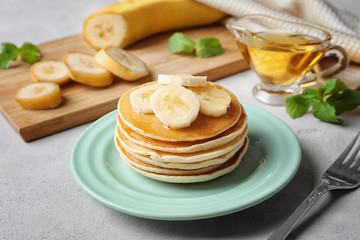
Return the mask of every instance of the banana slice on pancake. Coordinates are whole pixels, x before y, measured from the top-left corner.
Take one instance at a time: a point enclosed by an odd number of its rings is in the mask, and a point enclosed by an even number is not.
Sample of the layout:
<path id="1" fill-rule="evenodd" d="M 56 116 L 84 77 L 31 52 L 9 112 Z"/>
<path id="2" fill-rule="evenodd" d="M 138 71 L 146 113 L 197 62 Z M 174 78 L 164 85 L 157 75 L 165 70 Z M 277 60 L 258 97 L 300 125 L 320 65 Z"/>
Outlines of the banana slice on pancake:
<path id="1" fill-rule="evenodd" d="M 207 82 L 207 77 L 205 76 L 195 76 L 188 74 L 183 73 L 179 73 L 179 74 L 172 75 L 164 74 L 159 74 L 158 77 L 158 83 L 164 84 L 168 84 L 177 85 L 188 87 L 193 87 L 206 86 Z"/>
<path id="2" fill-rule="evenodd" d="M 144 113 L 153 113 L 153 109 L 150 100 L 150 98 L 154 92 L 158 89 L 164 85 L 156 84 L 152 84 L 154 85 L 148 85 L 131 92 L 130 97 L 130 101 L 132 108 L 135 112 Z"/>
<path id="3" fill-rule="evenodd" d="M 172 129 L 176 129 L 188 127 L 197 117 L 199 112 L 200 107 L 200 103 L 198 99 L 195 94 L 191 91 L 181 86 L 175 85 L 168 85 L 158 89 L 154 92 L 150 98 L 151 105 L 154 113 L 156 116 L 163 124 Z"/>
<path id="4" fill-rule="evenodd" d="M 229 94 L 222 90 L 210 87 L 189 87 L 188 89 L 192 91 L 198 98 L 200 102 L 200 112 L 205 115 L 213 117 L 219 117 L 225 114 L 231 102 L 231 98 Z"/>

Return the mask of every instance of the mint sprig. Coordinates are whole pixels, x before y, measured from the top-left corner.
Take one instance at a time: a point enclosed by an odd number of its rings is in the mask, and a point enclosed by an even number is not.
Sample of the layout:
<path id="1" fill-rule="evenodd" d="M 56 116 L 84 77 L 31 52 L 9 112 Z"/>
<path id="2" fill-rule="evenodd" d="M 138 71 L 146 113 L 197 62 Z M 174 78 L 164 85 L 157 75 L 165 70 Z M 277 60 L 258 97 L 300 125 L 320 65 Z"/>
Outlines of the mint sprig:
<path id="1" fill-rule="evenodd" d="M 202 58 L 206 58 L 219 55 L 225 51 L 222 47 L 219 39 L 212 37 L 202 38 L 195 42 L 185 34 L 179 32 L 175 32 L 169 39 L 168 44 L 168 51 L 172 53 L 192 53 L 195 51 L 196 55 Z"/>
<path id="2" fill-rule="evenodd" d="M 18 47 L 14 44 L 5 42 L 1 44 L 0 63 L 0 69 L 5 69 L 10 67 L 11 63 L 17 59 L 19 56 L 23 62 L 31 64 L 40 61 L 41 57 L 41 53 L 37 46 L 27 42 L 25 43 L 20 47 Z"/>
<path id="3" fill-rule="evenodd" d="M 356 108 L 360 105 L 360 91 L 349 89 L 340 79 L 329 79 L 325 84 L 317 89 L 305 89 L 302 94 L 288 97 L 285 104 L 287 113 L 293 118 L 298 118 L 306 114 L 311 106 L 313 116 L 322 121 L 332 123 L 341 124 L 343 121 L 336 116 Z"/>

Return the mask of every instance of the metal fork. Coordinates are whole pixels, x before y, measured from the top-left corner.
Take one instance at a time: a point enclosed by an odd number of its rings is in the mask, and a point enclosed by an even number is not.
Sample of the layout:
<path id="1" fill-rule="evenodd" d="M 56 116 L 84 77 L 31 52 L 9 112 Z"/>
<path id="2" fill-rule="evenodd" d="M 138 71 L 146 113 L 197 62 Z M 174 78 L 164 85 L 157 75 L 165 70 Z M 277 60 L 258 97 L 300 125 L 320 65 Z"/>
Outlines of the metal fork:
<path id="1" fill-rule="evenodd" d="M 267 240 L 278 240 L 285 239 L 290 232 L 305 214 L 322 195 L 330 190 L 343 189 L 350 189 L 358 187 L 360 184 L 360 156 L 356 160 L 356 156 L 360 149 L 360 143 L 355 145 L 359 137 L 360 132 L 358 132 L 354 139 L 351 142 L 328 169 L 323 173 L 321 178 L 321 182 L 297 208 L 288 218 L 281 226 L 281 227 L 272 234 Z"/>

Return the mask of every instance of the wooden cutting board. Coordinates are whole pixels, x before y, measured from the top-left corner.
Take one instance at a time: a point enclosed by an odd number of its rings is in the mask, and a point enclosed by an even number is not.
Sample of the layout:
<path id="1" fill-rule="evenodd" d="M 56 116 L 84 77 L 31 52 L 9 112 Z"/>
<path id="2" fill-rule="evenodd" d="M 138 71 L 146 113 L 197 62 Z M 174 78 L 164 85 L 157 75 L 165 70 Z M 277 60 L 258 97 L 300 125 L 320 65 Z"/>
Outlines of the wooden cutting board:
<path id="1" fill-rule="evenodd" d="M 21 87 L 31 82 L 30 77 L 29 65 L 25 64 L 9 69 L 0 70 L 0 105 L 2 113 L 21 136 L 27 142 L 67 129 L 94 120 L 115 109 L 120 96 L 131 88 L 149 81 L 154 81 L 159 73 L 165 74 L 186 73 L 197 75 L 207 75 L 209 80 L 216 80 L 244 70 L 248 68 L 233 38 L 226 28 L 220 25 L 205 27 L 195 28 L 182 31 L 194 40 L 204 37 L 218 37 L 225 50 L 224 54 L 209 58 L 200 58 L 193 55 L 177 55 L 167 52 L 167 40 L 172 33 L 165 33 L 152 37 L 127 48 L 131 52 L 143 60 L 151 70 L 151 74 L 147 77 L 133 82 L 129 82 L 119 79 L 115 79 L 114 84 L 104 88 L 94 88 L 72 82 L 62 87 L 63 104 L 56 109 L 46 110 L 24 110 L 14 99 L 16 91 Z M 76 35 L 38 45 L 43 55 L 43 60 L 61 60 L 63 55 L 70 51 L 75 51 L 93 54 L 97 52 L 83 40 L 81 35 Z"/>

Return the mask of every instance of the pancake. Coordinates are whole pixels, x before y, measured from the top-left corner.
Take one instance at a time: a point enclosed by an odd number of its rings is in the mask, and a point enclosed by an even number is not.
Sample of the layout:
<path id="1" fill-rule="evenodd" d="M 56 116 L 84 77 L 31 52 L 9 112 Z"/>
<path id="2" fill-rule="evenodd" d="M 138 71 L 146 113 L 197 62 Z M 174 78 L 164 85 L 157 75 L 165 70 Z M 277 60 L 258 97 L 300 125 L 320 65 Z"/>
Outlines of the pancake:
<path id="1" fill-rule="evenodd" d="M 159 83 L 151 82 L 139 86 L 125 93 L 118 101 L 117 123 L 114 135 L 114 143 L 123 162 L 135 171 L 147 177 L 161 181 L 172 183 L 189 183 L 209 181 L 219 177 L 232 171 L 238 166 L 246 152 L 249 144 L 247 118 L 246 112 L 235 96 L 228 90 L 214 83 L 208 82 L 207 87 L 219 89 L 229 94 L 231 102 L 227 97 L 226 104 L 226 113 L 217 117 L 211 117 L 203 114 L 208 112 L 199 110 L 197 117 L 190 126 L 177 129 L 168 128 L 152 113 L 140 113 L 133 110 L 130 100 L 130 95 L 133 91 Z M 223 98 L 215 94 L 206 93 L 204 97 L 209 99 L 219 97 L 215 102 Z M 150 97 L 147 91 L 145 97 L 138 97 L 147 104 Z M 208 109 L 212 110 L 213 105 L 208 105 Z M 137 103 L 133 103 L 135 107 Z"/>
<path id="2" fill-rule="evenodd" d="M 164 152 L 156 150 L 146 148 L 138 145 L 132 142 L 125 138 L 122 132 L 116 132 L 119 139 L 121 145 L 125 148 L 127 152 L 134 153 L 139 155 L 146 156 L 153 160 L 158 161 L 164 162 L 179 163 L 191 163 L 203 161 L 215 158 L 230 152 L 237 148 L 238 149 L 242 146 L 246 136 L 247 136 L 247 126 L 246 129 L 238 136 L 233 140 L 229 142 L 218 147 L 194 153 L 174 153 Z"/>
<path id="3" fill-rule="evenodd" d="M 131 151 L 131 150 L 127 149 L 125 145 L 121 144 L 121 140 L 118 135 L 114 137 L 115 144 L 116 148 L 123 147 L 126 152 L 136 159 L 156 166 L 168 168 L 187 169 L 196 169 L 206 167 L 217 164 L 221 164 L 227 161 L 228 160 L 242 147 L 243 143 L 238 146 L 231 151 L 222 155 L 207 160 L 195 162 L 169 162 L 159 161 L 152 159 L 148 156 L 144 156 Z"/>
<path id="4" fill-rule="evenodd" d="M 191 169 L 187 169 L 167 168 L 161 167 L 147 163 L 135 158 L 129 154 L 124 149 L 120 144 L 117 149 L 119 152 L 124 161 L 138 169 L 149 172 L 158 173 L 156 174 L 174 175 L 178 176 L 181 175 L 185 176 L 189 175 L 193 175 L 205 173 L 217 168 L 223 164 L 216 164 L 201 168 Z"/>
<path id="5" fill-rule="evenodd" d="M 218 135 L 227 130 L 236 124 L 241 115 L 242 111 L 241 105 L 237 99 L 236 96 L 226 89 L 214 83 L 208 82 L 208 87 L 211 87 L 223 90 L 229 94 L 231 98 L 230 106 L 227 110 L 226 114 L 220 117 L 212 117 L 199 113 L 198 117 L 195 120 L 189 127 L 178 129 L 171 129 L 164 126 L 154 114 L 144 114 L 133 111 L 130 102 L 130 95 L 133 91 L 150 84 L 157 84 L 157 82 L 151 82 L 137 87 L 125 93 L 120 99 L 118 103 L 118 112 L 120 117 L 124 124 L 125 124 L 133 130 L 143 136 L 158 140 L 173 142 L 184 141 L 192 141 L 211 138 Z"/>
<path id="6" fill-rule="evenodd" d="M 209 181 L 217 178 L 233 171 L 240 163 L 247 150 L 249 141 L 247 137 L 245 142 L 241 149 L 236 152 L 229 160 L 220 166 L 208 172 L 203 173 L 199 174 L 189 175 L 178 175 L 162 174 L 144 170 L 136 167 L 133 163 L 124 159 L 124 162 L 132 169 L 142 175 L 153 179 L 165 182 L 174 183 L 195 183 Z"/>
<path id="7" fill-rule="evenodd" d="M 120 132 L 121 131 L 124 136 L 132 142 L 141 146 L 151 149 L 161 151 L 176 153 L 189 153 L 203 151 L 217 147 L 227 143 L 231 141 L 241 134 L 247 126 L 247 116 L 242 106 L 241 107 L 241 115 L 239 119 L 234 126 L 214 137 L 207 139 L 192 141 L 179 141 L 175 142 L 163 141 L 150 138 L 142 135 L 134 131 L 122 122 L 118 114 L 117 118 L 118 122 L 116 131 Z"/>

